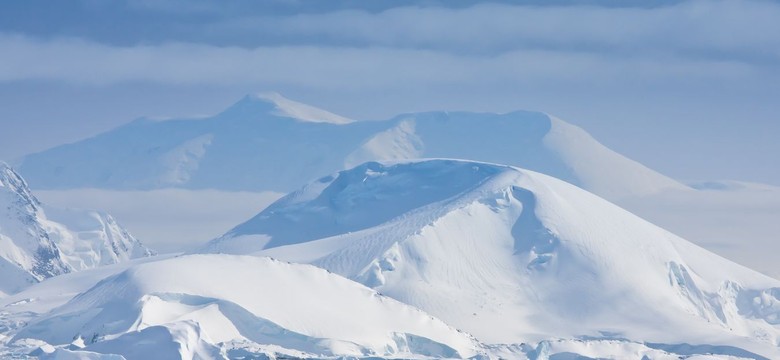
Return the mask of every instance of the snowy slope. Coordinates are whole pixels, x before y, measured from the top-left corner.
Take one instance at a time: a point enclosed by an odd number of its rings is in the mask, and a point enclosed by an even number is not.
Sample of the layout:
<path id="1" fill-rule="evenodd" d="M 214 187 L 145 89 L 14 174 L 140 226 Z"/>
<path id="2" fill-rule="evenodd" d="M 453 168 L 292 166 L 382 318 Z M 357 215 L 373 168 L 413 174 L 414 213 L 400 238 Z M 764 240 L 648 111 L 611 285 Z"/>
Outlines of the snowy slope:
<path id="1" fill-rule="evenodd" d="M 522 111 L 503 114 L 456 112 L 438 112 L 400 115 L 392 121 L 393 127 L 369 139 L 347 158 L 345 163 L 349 168 L 371 160 L 396 160 L 422 158 L 456 158 L 514 165 L 544 173 L 577 185 L 601 196 L 611 199 L 651 194 L 671 189 L 686 189 L 687 187 L 605 147 L 580 128 L 543 113 Z"/>
<path id="2" fill-rule="evenodd" d="M 651 343 L 674 344 L 685 343 L 731 346 L 773 358 L 780 357 L 780 282 L 716 256 L 594 195 L 549 176 L 506 166 L 455 160 L 428 160 L 408 163 L 370 163 L 322 179 L 278 201 L 253 218 L 208 245 L 204 252 L 255 254 L 314 264 L 370 286 L 382 293 L 426 311 L 488 343 L 511 343 L 558 338 L 622 338 Z"/>
<path id="3" fill-rule="evenodd" d="M 208 118 L 157 121 L 142 119 L 89 139 L 27 156 L 19 168 L 35 188 L 61 189 L 76 188 L 143 189 L 172 187 L 260 191 L 289 191 L 321 175 L 371 160 L 390 160 L 436 157 L 462 158 L 517 165 L 558 177 L 610 198 L 653 193 L 669 188 L 682 189 L 687 187 L 606 148 L 581 129 L 542 113 L 521 111 L 504 114 L 458 112 L 434 112 L 402 115 L 385 121 L 356 121 L 287 99 L 278 94 L 248 95 L 222 113 Z"/>
<path id="4" fill-rule="evenodd" d="M 328 173 L 342 168 L 344 159 L 361 140 L 384 128 L 384 124 L 355 122 L 330 113 L 285 99 L 278 95 L 248 95 L 221 113 L 209 118 L 157 120 L 141 119 L 84 141 L 57 147 L 45 152 L 27 156 L 19 168 L 34 188 L 64 189 L 69 188 L 147 189 L 177 187 L 193 189 L 250 190 L 288 190 L 309 180 L 316 174 Z"/>
<path id="5" fill-rule="evenodd" d="M 93 287 L 16 332 L 11 343 L 25 339 L 38 339 L 54 345 L 70 344 L 76 338 L 85 345 L 84 351 L 121 354 L 128 359 L 145 358 L 217 358 L 267 352 L 309 357 L 334 355 L 414 357 L 471 357 L 481 352 L 481 346 L 471 337 L 416 309 L 380 295 L 361 285 L 313 266 L 291 264 L 266 258 L 219 255 L 192 255 L 136 265 L 103 280 Z"/>
<path id="6" fill-rule="evenodd" d="M 136 257 L 148 256 L 153 254 L 136 240 L 109 215 L 95 211 L 49 208 L 40 203 L 30 191 L 25 182 L 16 172 L 0 161 L 0 268 L 3 276 L 0 280 L 0 295 L 14 293 L 27 286 L 47 278 L 65 273 L 123 261 Z"/>

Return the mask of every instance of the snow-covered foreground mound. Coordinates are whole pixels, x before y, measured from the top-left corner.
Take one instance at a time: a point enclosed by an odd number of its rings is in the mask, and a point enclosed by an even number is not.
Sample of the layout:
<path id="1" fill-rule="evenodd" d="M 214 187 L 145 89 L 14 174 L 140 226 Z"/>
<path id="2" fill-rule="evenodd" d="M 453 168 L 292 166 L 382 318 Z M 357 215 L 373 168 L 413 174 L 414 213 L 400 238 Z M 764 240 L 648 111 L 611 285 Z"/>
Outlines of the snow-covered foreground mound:
<path id="1" fill-rule="evenodd" d="M 204 251 L 239 254 L 253 253 L 317 265 L 374 288 L 379 292 L 422 309 L 488 343 L 513 343 L 554 338 L 624 338 L 651 343 L 677 344 L 682 343 L 733 346 L 773 358 L 780 358 L 780 282 L 716 256 L 586 191 L 548 176 L 507 166 L 455 160 L 428 160 L 408 163 L 369 163 L 322 179 L 276 202 L 257 216 L 210 243 Z"/>
<path id="2" fill-rule="evenodd" d="M 276 352 L 292 356 L 309 357 L 342 355 L 408 357 L 471 357 L 482 351 L 474 339 L 419 310 L 383 296 L 357 283 L 313 266 L 292 264 L 267 258 L 225 255 L 191 255 L 137 265 L 101 281 L 90 289 L 19 330 L 10 342 L 22 339 L 37 339 L 55 345 L 75 343 L 86 346 L 82 351 L 121 355 L 128 359 L 180 359 L 236 357 Z"/>
<path id="3" fill-rule="evenodd" d="M 276 333 L 263 322 L 252 321 L 254 314 L 231 311 L 224 301 L 194 301 L 188 309 L 180 300 L 185 296 L 168 296 L 164 306 L 159 304 L 164 296 L 145 296 L 140 299 L 154 299 L 157 303 L 103 298 L 97 299 L 91 311 L 70 313 L 88 319 L 74 319 L 62 313 L 79 307 L 80 296 L 67 304 L 78 293 L 87 293 L 94 298 L 96 289 L 106 289 L 103 279 L 121 278 L 124 270 L 144 263 L 167 261 L 170 257 L 158 256 L 57 276 L 0 301 L 0 358 L 83 359 L 143 359 L 158 358 L 205 359 L 328 358 L 351 358 L 355 353 L 356 346 L 345 346 L 314 354 L 295 349 L 321 349 L 344 342 L 340 339 L 312 338 L 288 329 Z M 405 346 L 402 339 L 393 334 L 398 351 L 387 351 L 388 355 L 368 358 L 464 357 L 477 353 L 472 359 L 569 359 L 575 354 L 591 358 L 620 359 L 755 359 L 761 356 L 733 347 L 705 345 L 696 346 L 643 343 L 617 339 L 551 339 L 532 344 L 479 345 L 457 333 L 452 341 L 453 349 L 431 343 L 421 338 L 408 335 Z M 59 320 L 63 320 L 71 327 L 91 321 L 98 312 L 106 314 L 111 311 L 118 324 L 138 323 L 138 318 L 145 313 L 146 323 L 139 327 L 143 330 L 85 339 L 84 334 L 95 329 L 79 331 L 73 340 L 52 346 L 39 338 L 64 338 L 60 332 L 68 332 Z M 210 276 L 224 276 L 237 266 L 249 265 L 254 269 L 259 262 L 282 272 L 307 273 L 303 266 L 280 263 L 266 258 L 250 260 L 246 257 L 208 256 L 208 263 L 220 268 L 215 270 L 210 264 L 205 267 Z M 256 295 L 238 295 L 245 291 L 256 292 L 256 286 L 244 286 L 240 289 L 223 289 L 227 286 L 206 281 L 195 284 L 191 291 L 200 294 L 226 290 L 217 294 L 220 299 L 230 298 L 255 299 Z M 365 322 L 338 322 L 314 326 L 328 328 L 322 333 L 333 334 L 352 332 L 347 327 L 376 329 L 387 325 L 375 325 L 382 317 L 368 316 Z M 336 317 L 345 305 L 363 304 L 364 300 L 352 300 L 351 295 L 365 300 L 367 289 L 352 282 L 346 289 L 357 287 L 363 291 L 344 291 L 334 309 Z M 440 321 L 405 315 L 408 307 L 401 307 L 401 316 L 394 321 L 412 320 L 414 324 L 404 327 L 419 329 L 428 326 L 435 331 L 441 330 Z M 154 270 L 172 270 L 177 274 L 202 266 L 204 259 L 200 258 L 155 266 Z M 262 288 L 262 296 L 276 296 L 276 303 L 282 295 L 298 295 L 300 287 L 284 283 L 284 290 L 275 293 L 269 288 Z M 283 306 L 274 307 L 275 317 L 283 316 L 294 318 L 300 313 L 286 301 Z M 132 275 L 136 281 L 169 289 L 182 289 L 182 284 L 161 283 L 157 278 L 143 280 Z M 215 332 L 225 337 L 238 333 L 238 340 L 214 344 L 209 342 L 208 332 Z M 158 310 L 167 312 L 154 318 L 166 324 L 151 325 L 149 314 Z M 211 263 L 215 259 L 240 259 L 227 266 Z M 279 275 L 279 281 L 300 280 L 299 276 Z M 391 300 L 380 297 L 380 302 L 390 302 L 389 310 L 398 311 Z M 454 344 L 465 344 L 467 350 L 458 354 Z M 43 322 L 48 322 L 52 327 L 41 329 Z M 245 337 L 262 332 L 268 336 Z M 342 278 L 335 284 L 344 284 L 349 281 Z M 328 355 L 331 351 L 344 352 L 338 355 Z M 270 279 L 266 279 L 259 285 L 267 285 Z M 326 274 L 325 279 L 333 278 L 334 274 Z M 124 287 L 118 294 L 128 294 Z M 199 289 L 201 285 L 215 288 Z M 443 334 L 453 334 L 448 328 Z M 715 353 L 704 357 L 695 355 Z M 228 324 L 235 319 L 238 325 Z M 366 306 L 353 309 L 363 311 Z M 225 322 L 214 321 L 225 317 Z M 310 323 L 304 319 L 295 322 Z M 265 298 L 264 305 L 272 301 Z M 308 310 L 299 315 L 309 315 Z"/>
<path id="4" fill-rule="evenodd" d="M 4 163 L 0 162 L 0 275 L 0 296 L 16 292 L 32 284 L 47 278 L 72 271 L 77 271 L 127 260 L 133 258 L 148 256 L 153 254 L 115 221 L 110 215 L 95 211 L 46 207 L 37 200 L 21 177 Z"/>
<path id="5" fill-rule="evenodd" d="M 209 118 L 156 120 L 141 119 L 92 138 L 26 156 L 19 169 L 37 189 L 97 188 L 132 190 L 177 187 L 183 188 L 258 191 L 290 191 L 319 176 L 372 160 L 392 160 L 431 157 L 461 158 L 515 165 L 552 175 L 609 198 L 655 193 L 667 189 L 686 189 L 683 185 L 605 147 L 581 129 L 543 113 L 520 111 L 503 114 L 461 112 L 434 112 L 407 114 L 383 121 L 355 121 L 283 98 L 277 94 L 248 96 L 221 113 Z"/>

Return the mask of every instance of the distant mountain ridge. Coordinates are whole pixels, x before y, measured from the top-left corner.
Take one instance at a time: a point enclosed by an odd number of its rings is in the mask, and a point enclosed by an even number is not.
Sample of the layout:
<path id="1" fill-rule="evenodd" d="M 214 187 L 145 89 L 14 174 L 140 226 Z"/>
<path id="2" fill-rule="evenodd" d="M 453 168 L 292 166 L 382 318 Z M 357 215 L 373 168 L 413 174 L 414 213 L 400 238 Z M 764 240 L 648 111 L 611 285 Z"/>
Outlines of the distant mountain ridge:
<path id="1" fill-rule="evenodd" d="M 520 111 L 503 114 L 460 112 L 434 112 L 406 114 L 382 121 L 357 121 L 287 99 L 278 94 L 248 95 L 222 113 L 206 118 L 156 121 L 141 119 L 89 139 L 53 148 L 24 158 L 19 169 L 35 188 L 51 189 L 90 188 L 127 189 L 180 188 L 264 191 L 290 191 L 324 173 L 329 173 L 372 160 L 395 160 L 431 157 L 461 158 L 514 165 L 545 173 L 578 185 L 610 199 L 652 193 L 671 188 L 687 188 L 683 184 L 649 169 L 606 148 L 581 129 L 543 113 Z"/>
<path id="2" fill-rule="evenodd" d="M 0 294 L 13 293 L 42 280 L 68 272 L 81 270 L 153 254 L 116 222 L 110 215 L 94 211 L 50 208 L 41 203 L 32 193 L 24 180 L 14 170 L 4 163 L 0 162 L 0 266 L 3 276 L 0 280 Z"/>

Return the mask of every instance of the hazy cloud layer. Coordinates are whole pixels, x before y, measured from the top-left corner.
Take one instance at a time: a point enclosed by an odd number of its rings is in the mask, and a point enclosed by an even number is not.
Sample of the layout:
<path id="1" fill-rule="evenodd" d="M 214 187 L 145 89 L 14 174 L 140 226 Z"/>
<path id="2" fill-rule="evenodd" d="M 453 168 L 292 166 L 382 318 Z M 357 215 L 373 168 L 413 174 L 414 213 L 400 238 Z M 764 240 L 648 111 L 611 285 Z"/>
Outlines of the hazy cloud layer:
<path id="1" fill-rule="evenodd" d="M 247 92 L 273 90 L 354 118 L 386 118 L 399 112 L 454 109 L 501 112 L 522 109 L 547 111 L 582 126 L 612 148 L 672 176 L 691 179 L 730 178 L 777 183 L 780 124 L 777 98 L 780 93 L 780 18 L 780 3 L 767 1 L 573 1 L 529 1 L 479 4 L 475 1 L 244 1 L 231 2 L 166 0 L 162 1 L 131 0 L 114 2 L 79 0 L 46 4 L 34 0 L 0 5 L 0 118 L 11 125 L 0 136 L 0 158 L 9 159 L 103 131 L 143 115 L 215 114 Z"/>
<path id="2" fill-rule="evenodd" d="M 230 84 L 237 83 L 288 83 L 323 88 L 364 88 L 393 86 L 402 83 L 453 83 L 490 84 L 528 81 L 563 82 L 597 81 L 602 85 L 625 81 L 627 77 L 649 84 L 683 78 L 689 81 L 716 78 L 727 80 L 738 78 L 762 78 L 769 69 L 737 61 L 712 59 L 671 58 L 667 56 L 617 58 L 598 53 L 586 52 L 543 50 L 513 51 L 494 56 L 462 55 L 425 50 L 386 48 L 339 48 L 302 46 L 247 49 L 193 44 L 172 44 L 157 46 L 116 47 L 73 39 L 43 41 L 17 36 L 0 36 L 0 52 L 6 55 L 0 58 L 0 81 L 41 80 L 54 80 L 93 85 L 142 81 L 183 84 L 190 83 Z"/>
<path id="3" fill-rule="evenodd" d="M 255 34 L 319 44 L 325 43 L 352 46 L 378 46 L 434 49 L 458 53 L 471 52 L 495 54 L 523 49 L 560 49 L 620 53 L 624 55 L 657 55 L 662 52 L 686 56 L 740 58 L 747 60 L 777 60 L 780 53 L 780 4 L 767 2 L 731 1 L 693 1 L 674 5 L 649 9 L 637 8 L 612 8 L 588 6 L 542 7 L 495 5 L 479 5 L 463 9 L 427 8 L 406 7 L 390 9 L 380 13 L 370 13 L 363 11 L 342 11 L 324 14 L 311 14 L 286 17 L 256 17 L 237 19 L 217 26 L 218 31 L 235 34 Z"/>
<path id="4" fill-rule="evenodd" d="M 303 85 L 316 88 L 349 87 L 384 87 L 399 83 L 428 84 L 432 82 L 487 84 L 529 81 L 575 83 L 584 81 L 599 86 L 636 81 L 651 84 L 683 80 L 756 81 L 778 77 L 780 64 L 780 4 L 768 2 L 730 1 L 693 1 L 663 7 L 647 8 L 617 8 L 586 6 L 550 7 L 494 5 L 478 5 L 460 9 L 404 7 L 377 12 L 354 10 L 284 16 L 262 16 L 219 18 L 212 25 L 182 30 L 200 34 L 195 42 L 176 41 L 152 45 L 117 46 L 78 38 L 40 38 L 10 33 L 0 34 L 0 81 L 49 80 L 98 85 L 120 82 L 200 83 L 215 84 L 248 83 L 278 83 Z M 263 40 L 259 46 L 225 46 L 214 38 Z"/>
<path id="5" fill-rule="evenodd" d="M 499 112 L 523 109 L 546 111 L 585 128 L 604 144 L 663 173 L 679 179 L 741 179 L 780 184 L 780 58 L 780 3 L 771 1 L 557 0 L 499 1 L 485 5 L 475 0 L 286 0 L 264 1 L 175 0 L 61 1 L 30 0 L 0 3 L 0 160 L 7 160 L 111 129 L 142 115 L 186 116 L 217 113 L 248 92 L 274 90 L 293 98 L 354 118 L 385 118 L 404 111 L 467 110 Z M 92 207 L 111 211 L 141 239 L 164 252 L 203 243 L 260 210 L 279 195 L 182 191 L 120 192 L 87 189 L 64 192 L 38 192 L 42 199 L 57 205 Z M 754 208 L 754 201 L 777 198 L 766 194 L 723 193 L 707 199 L 691 199 L 702 207 L 680 207 L 680 197 L 662 198 L 650 203 L 627 205 L 640 214 L 710 248 L 775 276 L 780 276 L 771 255 L 752 252 L 750 243 L 772 249 L 778 208 Z"/>
<path id="6" fill-rule="evenodd" d="M 624 53 L 629 55 L 667 53 L 684 54 L 692 56 L 739 58 L 757 61 L 777 59 L 780 42 L 780 4 L 768 1 L 619 1 L 567 1 L 565 6 L 549 1 L 525 1 L 525 6 L 469 1 L 264 1 L 234 1 L 227 4 L 219 1 L 141 0 L 106 3 L 90 1 L 69 1 L 59 5 L 39 6 L 20 4 L 5 5 L 0 17 L 0 32 L 29 34 L 46 38 L 61 36 L 79 37 L 102 43 L 127 46 L 180 42 L 251 48 L 286 45 L 294 45 L 420 48 L 459 53 L 470 52 L 494 54 L 522 49 L 561 49 Z"/>
<path id="7" fill-rule="evenodd" d="M 77 0 L 50 1 L 46 0 L 13 1 L 0 4 L 0 31 L 16 32 L 46 37 L 51 36 L 70 36 L 91 39 L 101 42 L 120 45 L 151 44 L 172 41 L 208 43 L 221 46 L 236 45 L 257 46 L 274 44 L 295 39 L 279 39 L 276 33 L 259 33 L 256 27 L 234 27 L 232 32 L 218 31 L 217 25 L 230 23 L 239 19 L 288 17 L 300 14 L 324 14 L 342 11 L 359 11 L 374 14 L 401 7 L 458 9 L 466 8 L 486 2 L 482 0 L 339 0 L 332 1 L 312 0 L 233 0 L 228 2 L 217 0 L 119 0 L 111 1 Z M 681 0 L 493 0 L 489 3 L 539 7 L 579 5 L 583 6 L 651 8 L 676 4 Z"/>

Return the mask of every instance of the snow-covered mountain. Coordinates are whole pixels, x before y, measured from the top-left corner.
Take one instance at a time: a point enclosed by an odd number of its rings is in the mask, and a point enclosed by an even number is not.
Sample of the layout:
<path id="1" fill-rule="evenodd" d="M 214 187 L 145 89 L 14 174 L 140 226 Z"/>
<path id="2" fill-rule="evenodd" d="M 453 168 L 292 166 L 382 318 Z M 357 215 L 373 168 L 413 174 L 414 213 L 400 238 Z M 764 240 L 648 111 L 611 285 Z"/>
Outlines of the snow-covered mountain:
<path id="1" fill-rule="evenodd" d="M 372 162 L 323 178 L 281 199 L 249 221 L 210 243 L 200 254 L 145 259 L 58 276 L 0 300 L 0 355 L 29 354 L 55 358 L 142 359 L 153 357 L 200 359 L 301 357 L 322 359 L 345 357 L 401 358 L 545 359 L 549 358 L 674 359 L 770 359 L 780 357 L 780 282 L 716 256 L 580 188 L 542 174 L 509 166 L 470 161 L 442 159 L 392 162 Z"/>
<path id="2" fill-rule="evenodd" d="M 628 195 L 643 195 L 671 188 L 687 188 L 682 184 L 649 169 L 606 148 L 581 129 L 543 113 L 519 111 L 505 114 L 458 112 L 433 112 L 401 115 L 385 121 L 356 121 L 272 94 L 247 96 L 220 114 L 208 118 L 159 120 L 142 119 L 89 139 L 30 155 L 23 159 L 19 169 L 35 188 L 56 189 L 80 188 L 139 189 L 174 187 L 200 189 L 290 191 L 324 173 L 330 173 L 370 160 L 391 160 L 433 157 L 461 158 L 516 165 L 551 175 L 576 184 L 600 195 L 613 199 Z"/>
<path id="3" fill-rule="evenodd" d="M 560 338 L 587 339 L 628 339 L 649 344 L 710 344 L 706 351 L 717 352 L 714 347 L 742 349 L 769 358 L 780 358 L 780 282 L 741 266 L 696 246 L 584 190 L 546 175 L 507 166 L 456 160 L 429 160 L 412 162 L 370 163 L 321 179 L 279 200 L 255 217 L 210 243 L 202 252 L 261 255 L 316 265 L 364 284 L 388 296 L 417 307 L 487 343 L 515 343 Z"/>
<path id="4" fill-rule="evenodd" d="M 0 295 L 13 293 L 41 280 L 65 273 L 123 261 L 133 258 L 152 255 L 151 251 L 146 248 L 115 221 L 110 215 L 95 211 L 51 208 L 40 203 L 31 192 L 26 183 L 15 171 L 4 163 L 0 162 L 0 274 Z"/>

